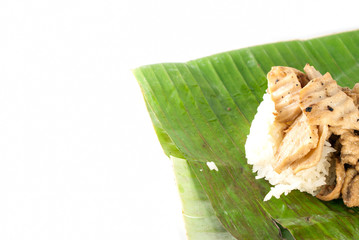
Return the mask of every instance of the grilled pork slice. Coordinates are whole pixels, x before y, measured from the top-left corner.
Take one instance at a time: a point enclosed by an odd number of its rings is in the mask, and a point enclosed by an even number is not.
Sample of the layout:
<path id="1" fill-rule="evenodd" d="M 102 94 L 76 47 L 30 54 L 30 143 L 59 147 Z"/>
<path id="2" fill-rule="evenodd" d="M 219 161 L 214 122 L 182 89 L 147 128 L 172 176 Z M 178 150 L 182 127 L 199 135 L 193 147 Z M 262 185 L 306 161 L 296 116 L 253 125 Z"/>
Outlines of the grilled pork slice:
<path id="1" fill-rule="evenodd" d="M 345 129 L 359 129 L 359 110 L 354 104 L 353 99 L 346 95 L 332 78 L 330 74 L 326 73 L 324 76 L 312 79 L 300 92 L 300 107 L 308 118 L 309 124 L 316 125 L 328 125 Z"/>
<path id="2" fill-rule="evenodd" d="M 340 162 L 338 158 L 335 159 L 335 164 L 336 182 L 333 184 L 324 186 L 316 196 L 318 198 L 324 201 L 328 201 L 339 198 L 340 196 L 342 187 L 344 183 L 345 173 L 345 171 L 344 164 Z"/>
<path id="3" fill-rule="evenodd" d="M 291 167 L 293 170 L 294 174 L 298 173 L 299 171 L 307 169 L 314 166 L 318 164 L 321 158 L 326 138 L 327 139 L 329 131 L 328 132 L 328 127 L 329 126 L 325 125 L 319 127 L 319 133 L 320 137 L 317 146 L 313 149 L 306 155 L 302 158 L 292 163 Z"/>
<path id="4" fill-rule="evenodd" d="M 357 96 L 357 93 L 353 92 L 350 88 L 346 87 L 340 87 L 341 91 L 343 91 L 348 97 L 352 98 L 353 101 L 356 106 L 358 102 Z"/>
<path id="5" fill-rule="evenodd" d="M 313 66 L 311 66 L 308 64 L 306 64 L 305 68 L 304 66 L 304 71 L 307 75 L 309 80 L 311 80 L 315 78 L 321 77 L 322 76 L 320 72 L 316 70 Z"/>
<path id="6" fill-rule="evenodd" d="M 277 67 L 272 67 L 271 71 L 267 74 L 268 84 L 268 89 L 272 99 L 275 104 L 276 116 L 276 121 L 284 123 L 293 122 L 297 116 L 302 112 L 299 106 L 299 91 L 307 84 L 308 80 L 305 74 L 296 69 L 288 67 L 283 67 L 279 66 Z"/>
<path id="7" fill-rule="evenodd" d="M 288 125 L 284 123 L 279 123 L 281 122 L 274 121 L 269 130 L 269 133 L 273 141 L 272 147 L 273 151 L 273 153 L 276 153 L 284 137 L 285 133 L 285 131 L 288 127 Z"/>
<path id="8" fill-rule="evenodd" d="M 359 176 L 357 171 L 353 168 L 349 168 L 346 172 L 346 175 L 344 181 L 343 187 L 341 193 L 342 191 L 342 197 L 345 205 L 349 207 L 352 207 L 359 206 Z"/>
<path id="9" fill-rule="evenodd" d="M 354 89 L 351 89 L 347 87 L 342 87 L 341 90 L 351 98 L 352 98 L 354 103 L 357 108 L 358 108 L 359 102 L 359 83 L 358 83 L 352 88 Z"/>
<path id="10" fill-rule="evenodd" d="M 347 132 L 349 130 L 347 129 L 343 129 L 339 127 L 331 127 L 330 125 L 329 130 L 329 131 L 335 135 L 339 136 Z"/>
<path id="11" fill-rule="evenodd" d="M 309 125 L 307 117 L 302 113 L 289 128 L 286 133 L 282 141 L 279 146 L 275 155 L 275 162 L 273 166 L 274 170 L 278 173 L 280 173 L 284 170 L 291 164 L 295 161 L 305 156 L 312 149 L 317 146 L 318 140 L 318 127 L 313 125 Z"/>
<path id="12" fill-rule="evenodd" d="M 341 135 L 339 141 L 342 145 L 341 149 L 341 153 L 340 157 L 342 162 L 345 163 L 355 166 L 357 164 L 359 157 L 359 136 L 355 134 L 356 131 L 347 130 L 346 132 Z"/>
<path id="13" fill-rule="evenodd" d="M 356 83 L 351 91 L 353 100 L 357 107 L 358 107 L 359 99 L 359 83 Z"/>

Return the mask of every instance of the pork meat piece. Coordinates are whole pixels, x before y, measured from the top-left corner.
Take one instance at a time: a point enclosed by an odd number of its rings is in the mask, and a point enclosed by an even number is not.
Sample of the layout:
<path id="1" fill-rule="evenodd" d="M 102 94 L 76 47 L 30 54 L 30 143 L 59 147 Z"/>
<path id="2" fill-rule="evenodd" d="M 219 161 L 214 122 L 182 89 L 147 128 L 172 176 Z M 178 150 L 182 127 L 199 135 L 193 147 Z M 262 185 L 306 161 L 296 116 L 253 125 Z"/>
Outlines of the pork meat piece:
<path id="1" fill-rule="evenodd" d="M 329 133 L 327 124 L 319 127 L 319 133 L 320 137 L 317 146 L 310 151 L 309 152 L 309 153 L 302 158 L 292 163 L 291 167 L 293 170 L 294 174 L 298 173 L 298 172 L 312 167 L 318 164 L 322 156 L 323 150 L 324 145 Z"/>
<path id="2" fill-rule="evenodd" d="M 345 205 L 349 207 L 354 207 L 359 206 L 359 176 L 357 171 L 353 168 L 349 168 L 346 172 L 346 175 L 344 181 L 343 187 L 341 193 L 342 191 L 342 197 Z"/>
<path id="3" fill-rule="evenodd" d="M 274 170 L 278 173 L 282 172 L 284 170 L 291 164 L 295 161 L 303 157 L 308 154 L 310 150 L 316 147 L 318 143 L 318 127 L 308 123 L 308 120 L 304 114 L 301 114 L 290 127 L 286 131 L 285 135 L 282 141 L 279 146 L 275 155 L 275 162 L 273 166 Z"/>
<path id="4" fill-rule="evenodd" d="M 357 133 L 357 131 L 347 130 L 346 132 L 341 135 L 340 134 L 339 142 L 342 144 L 340 157 L 342 162 L 345 163 L 355 166 L 357 164 L 359 157 L 359 136 L 355 133 Z"/>
<path id="5" fill-rule="evenodd" d="M 300 101 L 299 105 L 303 112 L 308 117 L 309 124 L 318 125 L 328 125 L 345 129 L 354 129 L 359 130 L 359 110 L 355 105 L 352 98 L 346 95 L 332 78 L 330 74 L 327 73 L 321 77 L 312 79 L 300 92 Z"/>
<path id="6" fill-rule="evenodd" d="M 307 75 L 308 79 L 311 80 L 322 76 L 322 74 L 318 71 L 312 66 L 311 66 L 308 64 L 306 64 L 305 68 L 304 66 L 304 71 Z"/>
<path id="7" fill-rule="evenodd" d="M 275 105 L 276 114 L 276 121 L 284 123 L 292 123 L 301 112 L 299 105 L 299 92 L 303 86 L 307 84 L 308 80 L 305 74 L 294 68 L 277 66 L 278 67 L 272 67 L 271 71 L 267 74 L 268 84 L 268 90 Z"/>
<path id="8" fill-rule="evenodd" d="M 340 162 L 338 158 L 336 158 L 335 160 L 335 164 L 336 182 L 333 184 L 324 186 L 316 196 L 317 198 L 322 200 L 324 201 L 328 201 L 339 198 L 340 196 L 342 187 L 344 183 L 345 175 L 345 171 L 344 164 Z"/>

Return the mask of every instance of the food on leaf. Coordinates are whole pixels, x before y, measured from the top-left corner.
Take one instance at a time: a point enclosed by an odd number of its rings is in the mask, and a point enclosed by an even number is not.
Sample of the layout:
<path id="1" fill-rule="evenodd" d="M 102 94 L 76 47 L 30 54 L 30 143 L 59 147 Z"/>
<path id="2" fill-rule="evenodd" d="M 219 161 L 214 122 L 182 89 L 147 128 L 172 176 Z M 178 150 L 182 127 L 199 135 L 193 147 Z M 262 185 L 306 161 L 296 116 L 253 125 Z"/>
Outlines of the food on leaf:
<path id="1" fill-rule="evenodd" d="M 273 186 L 264 200 L 268 200 L 273 196 L 278 198 L 283 193 L 287 194 L 292 190 L 297 189 L 311 194 L 322 200 L 327 201 L 342 197 L 345 204 L 349 207 L 359 206 L 359 119 L 358 101 L 359 91 L 358 83 L 353 89 L 339 86 L 329 73 L 323 75 L 312 66 L 307 64 L 304 68 L 304 73 L 292 68 L 279 66 L 273 67 L 267 76 L 268 82 L 268 89 L 251 126 L 250 134 L 245 145 L 248 162 L 253 165 L 253 170 L 258 174 L 257 178 L 266 178 Z M 256 155 L 257 148 L 263 150 L 266 154 Z"/>

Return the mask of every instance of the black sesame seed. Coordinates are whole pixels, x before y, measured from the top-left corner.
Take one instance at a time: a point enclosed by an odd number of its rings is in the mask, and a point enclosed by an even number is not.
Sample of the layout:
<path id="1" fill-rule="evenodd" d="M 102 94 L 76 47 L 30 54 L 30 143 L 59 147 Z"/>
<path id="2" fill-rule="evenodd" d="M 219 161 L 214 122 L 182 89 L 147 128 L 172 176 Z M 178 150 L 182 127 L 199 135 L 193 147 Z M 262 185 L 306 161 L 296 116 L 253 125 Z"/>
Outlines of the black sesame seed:
<path id="1" fill-rule="evenodd" d="M 313 107 L 308 107 L 304 110 L 307 112 L 311 112 L 312 108 Z"/>
<path id="2" fill-rule="evenodd" d="M 328 107 L 327 105 L 328 110 L 332 112 L 333 110 L 333 108 L 332 107 L 328 105 Z"/>
<path id="3" fill-rule="evenodd" d="M 354 130 L 354 134 L 358 136 L 359 135 L 359 131 L 358 130 Z"/>

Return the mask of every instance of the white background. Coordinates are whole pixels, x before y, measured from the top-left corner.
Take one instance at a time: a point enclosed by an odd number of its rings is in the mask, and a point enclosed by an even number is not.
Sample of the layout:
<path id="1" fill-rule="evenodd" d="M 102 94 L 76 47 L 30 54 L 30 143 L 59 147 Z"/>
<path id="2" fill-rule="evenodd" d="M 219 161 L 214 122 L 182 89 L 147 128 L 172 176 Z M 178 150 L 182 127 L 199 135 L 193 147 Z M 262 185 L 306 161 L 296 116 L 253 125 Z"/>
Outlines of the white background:
<path id="1" fill-rule="evenodd" d="M 273 41 L 312 37 L 358 28 L 358 8 L 353 1 L 224 1 L 166 1 L 64 0 L 58 1 L 36 0 L 0 0 L 0 239 L 34 239 L 38 240 L 59 239 L 185 239 L 185 232 L 181 216 L 181 208 L 170 163 L 163 153 L 155 135 L 138 86 L 130 70 L 141 65 L 169 61 L 185 61 L 220 52 Z"/>

